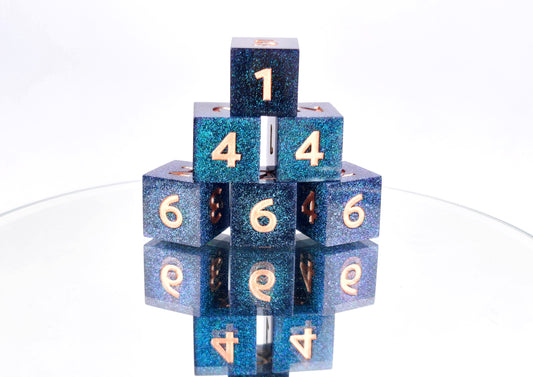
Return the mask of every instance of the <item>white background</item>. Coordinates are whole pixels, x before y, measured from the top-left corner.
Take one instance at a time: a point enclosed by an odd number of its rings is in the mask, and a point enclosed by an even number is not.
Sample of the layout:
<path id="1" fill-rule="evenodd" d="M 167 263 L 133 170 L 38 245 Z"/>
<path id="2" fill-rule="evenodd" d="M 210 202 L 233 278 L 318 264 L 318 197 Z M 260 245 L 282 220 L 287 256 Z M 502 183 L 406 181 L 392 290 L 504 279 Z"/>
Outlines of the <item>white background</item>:
<path id="1" fill-rule="evenodd" d="M 78 189 L 120 181 L 140 179 L 143 173 L 174 159 L 192 160 L 192 113 L 194 101 L 229 101 L 229 56 L 231 36 L 298 37 L 300 45 L 300 101 L 330 101 L 345 116 L 344 159 L 382 174 L 385 185 L 432 195 L 480 210 L 532 232 L 533 102 L 533 4 L 527 1 L 413 1 L 290 2 L 286 1 L 251 2 L 105 1 L 0 1 L 0 213 L 32 201 Z M 83 216 L 83 208 L 76 208 L 75 216 Z"/>

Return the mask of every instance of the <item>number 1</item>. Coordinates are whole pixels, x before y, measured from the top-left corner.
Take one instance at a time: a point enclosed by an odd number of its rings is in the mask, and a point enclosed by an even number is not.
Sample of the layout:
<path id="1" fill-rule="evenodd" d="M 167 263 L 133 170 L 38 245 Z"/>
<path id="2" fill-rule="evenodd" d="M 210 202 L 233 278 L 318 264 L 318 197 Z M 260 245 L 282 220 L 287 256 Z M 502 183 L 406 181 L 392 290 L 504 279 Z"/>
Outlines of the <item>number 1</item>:
<path id="1" fill-rule="evenodd" d="M 264 69 L 254 73 L 256 79 L 263 79 L 263 101 L 271 101 L 271 97 L 272 77 L 272 69 L 270 68 L 266 68 Z"/>

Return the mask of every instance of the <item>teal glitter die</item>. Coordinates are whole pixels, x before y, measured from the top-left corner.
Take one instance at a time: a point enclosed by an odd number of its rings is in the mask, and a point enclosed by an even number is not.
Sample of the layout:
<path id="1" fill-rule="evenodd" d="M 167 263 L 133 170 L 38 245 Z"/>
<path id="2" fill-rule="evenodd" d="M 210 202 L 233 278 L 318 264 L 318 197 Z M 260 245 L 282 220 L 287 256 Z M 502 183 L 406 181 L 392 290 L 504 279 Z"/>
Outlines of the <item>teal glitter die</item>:
<path id="1" fill-rule="evenodd" d="M 298 42 L 296 38 L 233 38 L 231 48 L 231 116 L 255 117 L 263 115 L 285 117 L 295 117 L 297 110 L 298 88 L 299 54 Z"/>
<path id="2" fill-rule="evenodd" d="M 232 314 L 241 315 L 291 315 L 293 311 L 294 293 L 294 248 L 236 248 L 232 247 L 230 251 L 230 264 L 232 273 L 230 279 L 230 309 Z"/>
<path id="3" fill-rule="evenodd" d="M 195 375 L 257 375 L 256 346 L 256 318 L 248 316 L 226 316 L 202 316 L 194 318 L 194 347 Z"/>
<path id="4" fill-rule="evenodd" d="M 373 238 L 379 236 L 382 179 L 380 175 L 344 161 L 342 167 L 341 181 L 307 182 L 298 184 L 298 196 L 297 229 L 314 240 L 326 246 L 334 246 Z"/>
<path id="5" fill-rule="evenodd" d="M 279 181 L 314 181 L 339 180 L 341 175 L 343 132 L 343 117 L 330 103 L 300 103 L 298 109 L 298 115 L 294 117 L 286 117 L 278 118 L 278 164 L 276 172 L 276 176 Z"/>
<path id="6" fill-rule="evenodd" d="M 260 168 L 260 117 L 229 117 L 229 103 L 211 103 L 203 102 L 194 104 L 194 138 L 193 177 L 196 182 L 239 182 L 258 181 Z"/>
<path id="7" fill-rule="evenodd" d="M 145 236 L 161 240 L 199 247 L 212 239 L 227 228 L 229 224 L 229 185 L 225 183 L 193 183 L 191 162 L 182 161 L 173 161 L 143 175 L 143 227 Z"/>
<path id="8" fill-rule="evenodd" d="M 303 240 L 298 239 L 296 246 L 295 292 L 295 304 L 300 310 L 323 315 L 331 315 L 339 312 L 373 304 L 375 296 L 378 255 L 378 245 L 369 240 L 330 247 L 323 246 L 309 239 Z"/>
<path id="9" fill-rule="evenodd" d="M 289 317 L 277 316 L 274 317 L 273 352 L 273 373 L 286 372 L 307 371 L 314 370 L 331 369 L 333 360 L 334 328 L 335 316 L 324 316 L 313 314 L 301 313 Z"/>
<path id="10" fill-rule="evenodd" d="M 228 312 L 228 293 L 229 263 L 228 258 L 229 240 L 226 236 L 223 240 L 215 239 L 208 244 L 198 248 L 162 241 L 152 240 L 144 246 L 145 304 L 196 316 L 212 313 L 221 313 Z"/>
<path id="11" fill-rule="evenodd" d="M 257 183 L 232 183 L 231 188 L 231 198 L 232 202 L 231 213 L 231 242 L 233 247 L 279 247 L 294 246 L 295 242 L 296 210 L 296 183 L 284 183 L 268 178 L 263 178 Z"/>

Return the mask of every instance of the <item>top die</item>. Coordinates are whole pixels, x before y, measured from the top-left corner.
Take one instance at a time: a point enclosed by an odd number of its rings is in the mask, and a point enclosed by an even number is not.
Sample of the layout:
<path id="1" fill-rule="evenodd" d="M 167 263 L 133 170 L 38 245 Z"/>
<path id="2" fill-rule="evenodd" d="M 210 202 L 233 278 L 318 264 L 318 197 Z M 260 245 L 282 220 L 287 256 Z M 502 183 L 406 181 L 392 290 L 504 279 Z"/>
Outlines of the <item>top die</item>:
<path id="1" fill-rule="evenodd" d="M 294 117 L 297 113 L 299 54 L 298 42 L 296 38 L 233 38 L 231 48 L 231 116 L 251 117 L 264 116 Z"/>

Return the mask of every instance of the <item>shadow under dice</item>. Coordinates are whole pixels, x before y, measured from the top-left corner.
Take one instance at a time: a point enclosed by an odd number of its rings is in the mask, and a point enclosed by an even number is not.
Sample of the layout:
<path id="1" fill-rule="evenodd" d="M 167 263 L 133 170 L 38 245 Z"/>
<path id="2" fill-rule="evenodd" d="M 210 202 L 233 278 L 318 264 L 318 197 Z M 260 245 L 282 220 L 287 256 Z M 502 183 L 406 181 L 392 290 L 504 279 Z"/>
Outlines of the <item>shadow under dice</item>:
<path id="1" fill-rule="evenodd" d="M 292 317 L 274 316 L 273 368 L 273 372 L 288 372 L 327 369 L 331 369 L 333 357 L 334 327 L 335 317 L 304 313 L 300 314 L 295 313 Z"/>
<path id="2" fill-rule="evenodd" d="M 195 103 L 194 110 L 194 142 L 193 173 L 195 181 L 208 182 L 246 182 L 259 180 L 260 148 L 260 118 L 229 117 L 229 104 L 219 103 Z"/>
<path id="3" fill-rule="evenodd" d="M 230 252 L 231 279 L 230 304 L 232 314 L 243 315 L 292 315 L 294 298 L 293 294 L 294 288 L 294 248 L 232 248 Z"/>
<path id="4" fill-rule="evenodd" d="M 233 247 L 248 247 L 260 246 L 277 247 L 294 246 L 295 242 L 296 210 L 296 183 L 281 183 L 274 180 L 263 179 L 258 183 L 236 183 L 231 185 L 232 206 L 231 211 L 231 242 Z"/>
<path id="5" fill-rule="evenodd" d="M 256 348 L 256 318 L 248 316 L 243 317 L 237 316 L 203 316 L 194 318 L 194 341 L 195 375 L 252 375 L 257 373 Z"/>
<path id="6" fill-rule="evenodd" d="M 343 128 L 343 117 L 330 103 L 300 103 L 297 117 L 284 117 L 278 119 L 278 164 L 276 172 L 276 176 L 279 181 L 314 181 L 339 180 L 341 175 Z"/>
<path id="7" fill-rule="evenodd" d="M 373 238 L 379 236 L 382 179 L 380 175 L 344 161 L 342 167 L 342 176 L 340 181 L 312 182 L 298 183 L 298 192 L 297 229 L 314 240 L 326 246 L 333 246 Z"/>
<path id="8" fill-rule="evenodd" d="M 376 278 L 378 255 L 378 245 L 369 240 L 353 243 L 330 247 L 323 246 L 311 240 L 297 240 L 296 251 L 295 282 L 295 306 L 300 310 L 325 315 L 330 315 L 339 312 L 373 304 L 375 296 Z"/>
<path id="9" fill-rule="evenodd" d="M 229 223 L 229 185 L 225 183 L 193 183 L 191 162 L 182 161 L 173 161 L 145 174 L 143 178 L 143 219 L 144 235 L 151 238 L 193 246 L 201 246 L 212 239 L 228 227 Z"/>
<path id="10" fill-rule="evenodd" d="M 228 299 L 229 255 L 228 257 L 229 241 L 226 236 L 225 241 L 216 239 L 208 244 L 198 248 L 162 241 L 153 240 L 146 244 L 144 250 L 145 298 L 146 304 L 195 316 L 217 313 L 227 313 Z"/>
<path id="11" fill-rule="evenodd" d="M 264 115 L 291 117 L 296 116 L 297 109 L 298 87 L 299 52 L 297 38 L 279 38 L 266 40 L 251 38 L 233 38 L 231 48 L 231 116 L 237 116 L 256 117 Z"/>

